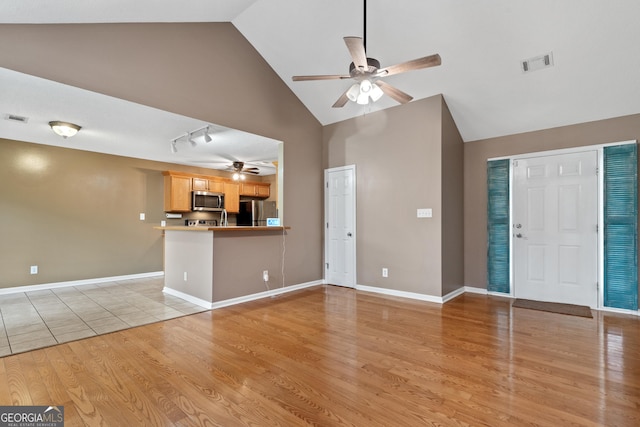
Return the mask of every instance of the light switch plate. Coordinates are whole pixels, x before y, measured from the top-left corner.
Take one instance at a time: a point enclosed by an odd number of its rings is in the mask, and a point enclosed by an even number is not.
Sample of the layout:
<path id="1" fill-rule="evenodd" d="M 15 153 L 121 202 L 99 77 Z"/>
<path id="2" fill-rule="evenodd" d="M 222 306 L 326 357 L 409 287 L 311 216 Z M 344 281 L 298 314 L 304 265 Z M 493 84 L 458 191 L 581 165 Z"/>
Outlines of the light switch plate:
<path id="1" fill-rule="evenodd" d="M 431 218 L 433 215 L 432 209 L 428 208 L 420 208 L 418 209 L 417 210 L 417 218 Z"/>
<path id="2" fill-rule="evenodd" d="M 140 213 L 139 215 L 139 219 L 142 221 L 144 221 L 146 217 L 145 213 Z"/>

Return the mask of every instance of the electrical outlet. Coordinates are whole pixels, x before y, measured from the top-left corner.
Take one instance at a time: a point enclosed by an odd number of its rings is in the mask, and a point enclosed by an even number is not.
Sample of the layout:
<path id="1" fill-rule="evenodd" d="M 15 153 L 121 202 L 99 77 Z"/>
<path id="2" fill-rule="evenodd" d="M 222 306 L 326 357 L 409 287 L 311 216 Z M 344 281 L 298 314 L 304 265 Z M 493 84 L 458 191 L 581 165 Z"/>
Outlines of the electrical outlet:
<path id="1" fill-rule="evenodd" d="M 388 268 L 382 268 L 382 277 L 388 277 Z"/>
<path id="2" fill-rule="evenodd" d="M 30 268 L 30 274 L 38 274 L 38 266 L 36 265 L 32 265 Z"/>
<path id="3" fill-rule="evenodd" d="M 187 272 L 184 272 L 183 275 L 183 279 L 185 282 L 189 279 L 187 279 L 188 277 Z"/>
<path id="4" fill-rule="evenodd" d="M 263 273 L 263 281 L 268 282 L 269 280 L 269 274 L 268 270 L 264 270 Z"/>

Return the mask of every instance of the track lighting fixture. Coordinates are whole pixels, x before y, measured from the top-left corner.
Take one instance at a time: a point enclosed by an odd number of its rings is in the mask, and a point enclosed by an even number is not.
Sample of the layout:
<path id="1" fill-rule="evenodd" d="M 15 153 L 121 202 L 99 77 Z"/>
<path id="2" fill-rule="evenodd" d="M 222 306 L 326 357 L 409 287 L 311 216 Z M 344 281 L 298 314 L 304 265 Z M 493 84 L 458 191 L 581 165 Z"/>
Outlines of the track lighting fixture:
<path id="1" fill-rule="evenodd" d="M 212 141 L 212 139 L 210 135 L 209 134 L 209 126 L 207 126 L 204 132 L 204 139 L 206 143 L 208 143 Z"/>
<path id="2" fill-rule="evenodd" d="M 193 136 L 193 133 L 188 133 L 189 137 L 188 140 L 192 147 L 196 147 L 197 146 L 197 142 L 195 140 Z"/>
<path id="3" fill-rule="evenodd" d="M 198 137 L 195 136 L 197 133 L 202 132 L 202 138 L 207 144 L 213 140 L 210 134 L 210 126 L 212 125 L 208 125 L 186 133 L 176 138 L 171 141 L 171 149 L 172 153 L 178 153 L 177 144 L 180 140 L 185 139 L 193 148 L 197 147 L 198 143 L 203 141 L 202 140 L 198 141 Z"/>

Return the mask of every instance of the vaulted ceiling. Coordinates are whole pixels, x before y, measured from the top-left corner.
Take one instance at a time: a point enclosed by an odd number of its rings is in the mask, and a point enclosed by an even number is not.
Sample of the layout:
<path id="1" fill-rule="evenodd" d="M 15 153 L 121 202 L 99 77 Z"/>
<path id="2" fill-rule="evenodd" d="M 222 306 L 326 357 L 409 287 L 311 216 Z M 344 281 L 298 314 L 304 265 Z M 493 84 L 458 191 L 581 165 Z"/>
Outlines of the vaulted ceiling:
<path id="1" fill-rule="evenodd" d="M 366 39 L 367 54 L 387 66 L 435 53 L 442 57 L 442 66 L 386 77 L 386 81 L 419 100 L 442 93 L 465 142 L 511 134 L 640 113 L 640 51 L 637 46 L 640 35 L 640 3 L 636 0 L 540 0 L 536 1 L 512 0 L 438 0 L 401 0 L 396 2 L 367 0 Z M 350 102 L 343 108 L 331 108 L 332 104 L 352 83 L 348 80 L 292 82 L 292 75 L 327 74 L 347 74 L 351 60 L 343 36 L 363 36 L 363 0 L 192 0 L 185 2 L 162 0 L 96 0 L 89 2 L 82 0 L 3 0 L 0 4 L 0 23 L 189 22 L 231 22 L 250 42 L 321 124 L 328 124 L 398 105 L 386 95 L 373 105 L 361 106 Z M 529 73 L 522 72 L 522 60 L 550 53 L 554 66 Z"/>

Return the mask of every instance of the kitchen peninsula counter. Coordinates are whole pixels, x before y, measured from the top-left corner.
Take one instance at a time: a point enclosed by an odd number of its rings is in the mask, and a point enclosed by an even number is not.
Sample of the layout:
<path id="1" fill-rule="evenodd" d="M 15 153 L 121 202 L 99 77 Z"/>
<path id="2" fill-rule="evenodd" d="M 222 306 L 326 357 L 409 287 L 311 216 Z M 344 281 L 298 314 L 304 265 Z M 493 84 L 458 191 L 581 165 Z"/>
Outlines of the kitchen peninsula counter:
<path id="1" fill-rule="evenodd" d="M 206 308 L 222 307 L 238 300 L 263 293 L 267 290 L 283 287 L 284 253 L 287 232 L 291 227 L 278 226 L 166 226 L 153 228 L 163 231 L 164 237 L 164 292 L 182 298 Z M 263 280 L 264 271 L 268 271 L 268 281 Z"/>
<path id="2" fill-rule="evenodd" d="M 236 231 L 278 231 L 289 230 L 291 227 L 283 226 L 167 226 L 163 227 L 153 227 L 160 230 L 187 231 L 215 231 L 213 232 L 222 231 L 227 231 L 231 232 Z"/>

